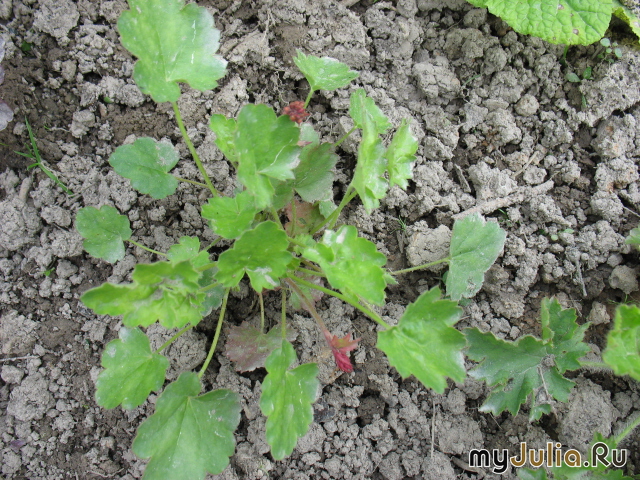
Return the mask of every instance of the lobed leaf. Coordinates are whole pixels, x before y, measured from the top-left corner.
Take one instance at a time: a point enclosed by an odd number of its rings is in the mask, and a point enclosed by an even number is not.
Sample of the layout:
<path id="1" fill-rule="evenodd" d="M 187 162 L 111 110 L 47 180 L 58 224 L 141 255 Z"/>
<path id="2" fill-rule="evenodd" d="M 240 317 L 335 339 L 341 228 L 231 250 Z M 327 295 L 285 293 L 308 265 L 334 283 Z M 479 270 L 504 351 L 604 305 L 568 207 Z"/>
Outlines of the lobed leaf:
<path id="1" fill-rule="evenodd" d="M 202 207 L 202 217 L 209 221 L 210 228 L 218 235 L 227 239 L 235 239 L 250 228 L 258 211 L 254 205 L 254 199 L 246 189 L 234 197 L 218 197 L 210 198 L 207 204 Z"/>
<path id="2" fill-rule="evenodd" d="M 302 150 L 300 156 L 300 163 L 294 170 L 295 179 L 293 182 L 293 187 L 303 200 L 310 203 L 332 199 L 333 195 L 332 189 L 334 178 L 333 169 L 339 158 L 334 152 L 333 144 L 325 143 L 306 145 Z"/>
<path id="3" fill-rule="evenodd" d="M 614 325 L 608 334 L 607 339 L 607 344 L 602 356 L 603 361 L 613 369 L 616 375 L 628 375 L 637 380 L 640 380 L 640 307 L 629 305 L 619 305 L 616 311 L 614 319 Z"/>
<path id="4" fill-rule="evenodd" d="M 474 5 L 482 8 L 486 7 L 493 14 L 500 17 L 519 33 L 533 35 L 551 43 L 573 45 L 579 44 L 588 45 L 597 41 L 604 35 L 609 25 L 613 8 L 612 0 L 515 0 L 511 1 L 499 0 L 468 0 Z"/>
<path id="5" fill-rule="evenodd" d="M 291 454 L 297 442 L 298 438 L 306 434 L 313 419 L 313 410 L 312 405 L 315 400 L 319 384 L 317 378 L 318 368 L 315 363 L 304 364 L 290 370 L 291 366 L 297 359 L 293 346 L 287 341 L 282 341 L 281 347 L 271 353 L 266 362 L 267 375 L 262 385 L 262 394 L 259 407 L 267 418 L 266 429 L 266 439 L 271 448 L 272 455 L 276 460 L 280 460 Z"/>
<path id="6" fill-rule="evenodd" d="M 366 301 L 380 306 L 384 303 L 386 283 L 382 267 L 386 262 L 385 255 L 377 251 L 375 244 L 366 239 L 357 236 L 357 229 L 349 225 L 342 225 L 337 232 L 329 230 L 325 231 L 321 242 L 306 248 L 302 254 L 305 258 L 319 264 L 325 273 L 330 284 L 355 301 L 360 297 Z"/>
<path id="7" fill-rule="evenodd" d="M 484 273 L 490 268 L 503 248 L 506 237 L 506 233 L 494 222 L 486 222 L 478 213 L 458 220 L 454 223 L 451 240 L 449 269 L 446 281 L 446 292 L 454 300 L 458 300 L 463 297 L 471 299 L 480 289 L 484 280 Z"/>
<path id="8" fill-rule="evenodd" d="M 389 180 L 390 186 L 397 185 L 402 189 L 406 189 L 408 185 L 407 180 L 414 178 L 412 170 L 418 145 L 417 139 L 411 133 L 408 121 L 404 119 L 395 134 L 385 154 L 388 166 Z"/>
<path id="9" fill-rule="evenodd" d="M 485 381 L 492 391 L 480 410 L 498 415 L 506 409 L 513 415 L 517 415 L 521 405 L 531 396 L 530 420 L 538 420 L 543 413 L 549 413 L 551 397 L 559 401 L 566 402 L 574 382 L 562 377 L 566 370 L 580 368 L 576 359 L 586 354 L 590 348 L 582 342 L 588 323 L 579 327 L 576 323 L 576 315 L 573 309 L 563 310 L 557 301 L 544 299 L 541 305 L 543 324 L 543 340 L 527 335 L 514 342 L 498 339 L 491 333 L 482 333 L 476 328 L 464 330 L 469 346 L 467 356 L 480 364 L 469 372 L 470 376 Z"/>
<path id="10" fill-rule="evenodd" d="M 129 239 L 132 233 L 127 216 L 119 214 L 117 210 L 113 207 L 105 205 L 98 209 L 94 207 L 84 207 L 79 210 L 76 217 L 76 228 L 84 239 L 83 244 L 84 249 L 94 257 L 103 259 L 111 263 L 121 260 L 125 254 L 124 241 Z"/>
<path id="11" fill-rule="evenodd" d="M 230 390 L 220 389 L 199 396 L 201 385 L 197 375 L 191 372 L 185 372 L 175 381 L 167 386 L 157 400 L 155 413 L 141 424 L 133 444 L 133 452 L 142 459 L 150 458 L 143 479 L 148 480 L 203 480 L 207 472 L 215 475 L 222 472 L 229 463 L 229 457 L 234 454 L 235 446 L 234 432 L 239 423 L 241 407 L 238 395 Z"/>
<path id="12" fill-rule="evenodd" d="M 409 305 L 397 325 L 379 333 L 377 347 L 387 355 L 389 362 L 404 378 L 413 375 L 424 385 L 442 394 L 447 386 L 447 376 L 458 382 L 463 382 L 466 375 L 462 351 L 465 346 L 465 336 L 453 327 L 461 318 L 462 311 L 455 302 L 441 299 L 441 290 L 435 287 L 421 295 L 415 302 Z"/>
<path id="13" fill-rule="evenodd" d="M 241 372 L 252 371 L 258 368 L 264 367 L 266 360 L 271 353 L 282 346 L 281 327 L 277 326 L 273 328 L 267 333 L 263 333 L 261 329 L 251 325 L 245 321 L 239 326 L 233 326 L 229 332 L 225 346 L 225 353 L 228 358 L 234 362 L 236 371 Z M 293 332 L 289 328 L 287 331 L 287 338 L 292 341 Z"/>
<path id="14" fill-rule="evenodd" d="M 264 105 L 253 105 L 249 104 L 242 108 L 238 116 L 238 126 L 235 143 L 238 159 L 238 178 L 254 198 L 255 207 L 260 210 L 271 205 L 276 192 L 272 180 L 286 181 L 294 178 L 293 169 L 297 166 L 301 149 L 298 145 L 300 131 L 296 124 L 286 116 L 276 117 L 274 110 Z"/>
<path id="15" fill-rule="evenodd" d="M 134 80 L 142 92 L 151 95 L 155 102 L 175 102 L 181 94 L 178 82 L 187 82 L 192 88 L 202 91 L 211 90 L 217 86 L 217 80 L 225 75 L 226 61 L 215 54 L 219 46 L 219 31 L 214 28 L 213 16 L 204 8 L 192 3 L 185 6 L 183 0 L 129 0 L 130 10 L 123 11 L 118 21 L 118 28 L 123 46 L 139 59 L 134 66 Z"/>
<path id="16" fill-rule="evenodd" d="M 369 214 L 379 206 L 379 200 L 385 197 L 388 187 L 388 183 L 384 176 L 387 168 L 387 163 L 385 157 L 385 150 L 377 132 L 377 126 L 372 116 L 366 110 L 362 112 L 362 139 L 358 148 L 357 163 L 351 185 L 357 192 L 366 210 Z"/>
<path id="17" fill-rule="evenodd" d="M 365 120 L 365 114 L 368 114 L 373 120 L 375 127 L 376 134 L 383 134 L 392 126 L 388 119 L 371 98 L 366 96 L 366 91 L 361 88 L 351 94 L 350 99 L 349 114 L 358 128 L 364 128 Z"/>
<path id="18" fill-rule="evenodd" d="M 209 125 L 211 130 L 216 134 L 216 138 L 215 143 L 222 152 L 232 163 L 237 164 L 237 153 L 235 143 L 235 137 L 237 130 L 237 123 L 235 119 L 229 119 L 220 114 L 215 114 L 211 116 Z"/>
<path id="19" fill-rule="evenodd" d="M 179 159 L 178 154 L 172 146 L 156 141 L 151 138 L 145 137 L 137 139 L 134 143 L 118 147 L 110 157 L 108 161 L 118 174 L 130 180 L 133 187 L 141 193 L 148 194 L 157 199 L 162 199 L 174 193 L 178 185 L 178 180 L 172 175 L 168 173 L 177 163 Z"/>
<path id="20" fill-rule="evenodd" d="M 209 256 L 206 250 L 200 250 L 200 240 L 196 237 L 184 236 L 179 239 L 179 243 L 172 245 L 167 253 L 167 259 L 171 262 L 175 264 L 185 261 L 190 261 L 194 268 L 198 268 L 208 264 L 209 262 Z"/>
<path id="21" fill-rule="evenodd" d="M 201 275 L 188 260 L 175 264 L 168 262 L 157 262 L 153 264 L 137 264 L 132 275 L 134 283 L 126 285 L 115 285 L 107 283 L 87 291 L 82 295 L 81 300 L 84 304 L 98 314 L 123 315 L 123 324 L 130 327 L 141 326 L 145 327 L 156 321 L 168 329 L 185 327 L 188 323 L 197 324 L 201 319 L 205 295 L 200 290 L 199 280 Z"/>
<path id="22" fill-rule="evenodd" d="M 151 351 L 150 342 L 147 336 L 141 330 L 122 327 L 119 332 L 119 339 L 113 340 L 106 346 L 102 356 L 102 365 L 105 369 L 98 376 L 96 383 L 96 400 L 99 405 L 108 409 L 114 408 L 121 404 L 124 409 L 132 409 L 142 405 L 147 398 L 151 391 L 158 391 L 163 385 L 169 362 L 164 356 Z"/>
<path id="23" fill-rule="evenodd" d="M 293 58 L 294 62 L 303 74 L 311 86 L 311 90 L 335 90 L 346 86 L 353 80 L 358 77 L 358 72 L 350 70 L 346 64 L 342 63 L 335 59 L 328 57 L 307 56 L 301 50 L 297 50 L 297 56 Z"/>
<path id="24" fill-rule="evenodd" d="M 261 222 L 257 227 L 243 233 L 241 237 L 237 240 L 231 249 L 227 250 L 220 255 L 218 261 L 218 272 L 216 276 L 217 280 L 226 287 L 235 287 L 247 272 L 250 279 L 252 287 L 259 292 L 263 289 L 272 289 L 278 286 L 280 278 L 285 275 L 288 265 L 294 257 L 287 251 L 289 244 L 286 233 L 271 221 Z"/>

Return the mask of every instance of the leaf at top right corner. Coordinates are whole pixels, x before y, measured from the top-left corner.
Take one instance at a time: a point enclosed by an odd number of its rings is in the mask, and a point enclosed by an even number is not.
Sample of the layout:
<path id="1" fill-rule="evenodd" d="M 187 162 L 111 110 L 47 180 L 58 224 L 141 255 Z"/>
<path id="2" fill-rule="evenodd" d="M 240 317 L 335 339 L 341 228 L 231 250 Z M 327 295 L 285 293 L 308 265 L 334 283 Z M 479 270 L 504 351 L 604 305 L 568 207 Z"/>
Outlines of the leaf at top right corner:
<path id="1" fill-rule="evenodd" d="M 622 20 L 629 25 L 634 34 L 640 39 L 640 19 L 637 14 L 635 14 L 633 10 L 620 2 L 619 0 L 613 0 L 613 14 Z"/>
<path id="2" fill-rule="evenodd" d="M 110 263 L 114 263 L 125 257 L 124 241 L 129 239 L 132 233 L 128 218 L 124 215 L 119 214 L 113 206 L 104 205 L 99 209 L 92 207 L 85 207 L 79 210 L 76 217 L 76 229 L 84 239 L 83 247 L 92 256 L 103 259 Z"/>
<path id="3" fill-rule="evenodd" d="M 481 3 L 493 14 L 500 17 L 516 31 L 523 34 L 533 35 L 553 44 L 579 45 L 588 45 L 601 39 L 609 26 L 613 9 L 612 0 L 599 0 L 595 1 L 577 0 L 520 0 L 509 2 L 502 0 L 485 0 L 481 2 L 470 2 L 476 4 Z"/>
<path id="4" fill-rule="evenodd" d="M 613 369 L 616 375 L 628 375 L 637 380 L 640 380 L 640 310 L 637 306 L 625 305 L 620 305 L 616 310 L 613 329 L 609 333 L 607 337 L 607 344 L 603 354 L 603 361 Z"/>
<path id="5" fill-rule="evenodd" d="M 466 373 L 462 351 L 466 342 L 463 334 L 454 327 L 462 315 L 462 311 L 455 302 L 441 298 L 440 289 L 436 287 L 424 293 L 413 303 L 409 305 L 397 325 L 379 333 L 377 347 L 387 355 L 389 362 L 404 378 L 413 375 L 426 387 L 442 394 L 447 385 L 447 376 L 458 382 L 464 381 Z"/>
<path id="6" fill-rule="evenodd" d="M 335 59 L 328 57 L 318 57 L 311 55 L 307 55 L 298 49 L 294 62 L 303 74 L 309 83 L 312 90 L 326 90 L 330 91 L 347 86 L 353 80 L 358 77 L 358 72 L 350 70 L 349 66 Z"/>
<path id="7" fill-rule="evenodd" d="M 471 299 L 480 289 L 484 280 L 484 274 L 496 260 L 504 245 L 506 234 L 496 222 L 486 222 L 479 214 L 473 214 L 455 222 L 453 228 L 450 249 L 450 256 L 449 269 L 446 281 L 446 292 L 454 300 L 459 300 L 463 297 Z"/>

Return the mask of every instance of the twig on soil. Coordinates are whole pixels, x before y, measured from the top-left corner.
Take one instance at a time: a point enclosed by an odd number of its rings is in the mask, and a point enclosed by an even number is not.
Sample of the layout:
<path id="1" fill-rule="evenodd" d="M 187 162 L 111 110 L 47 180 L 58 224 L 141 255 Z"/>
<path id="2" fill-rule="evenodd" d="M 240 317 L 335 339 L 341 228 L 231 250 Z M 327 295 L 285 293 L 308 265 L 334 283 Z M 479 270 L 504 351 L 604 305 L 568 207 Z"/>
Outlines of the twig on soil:
<path id="1" fill-rule="evenodd" d="M 26 356 L 16 357 L 4 358 L 0 359 L 0 362 L 5 362 L 18 360 L 33 359 L 40 358 L 37 356 L 32 355 L 28 355 Z"/>
<path id="2" fill-rule="evenodd" d="M 534 187 L 522 187 L 516 192 L 505 197 L 494 199 L 473 207 L 457 214 L 453 215 L 452 219 L 457 220 L 474 213 L 487 214 L 502 208 L 510 206 L 514 204 L 519 204 L 530 198 L 546 193 L 554 187 L 554 182 L 550 180 Z"/>
<path id="3" fill-rule="evenodd" d="M 478 474 L 485 473 L 485 471 L 481 468 L 471 467 L 469 464 L 454 456 L 450 456 L 452 457 L 449 457 L 453 463 L 454 463 L 460 468 L 465 471 L 466 471 Z"/>
<path id="4" fill-rule="evenodd" d="M 577 280 L 582 288 L 582 293 L 585 298 L 587 297 L 587 293 L 582 274 L 579 259 L 575 259 L 575 263 L 577 275 Z"/>

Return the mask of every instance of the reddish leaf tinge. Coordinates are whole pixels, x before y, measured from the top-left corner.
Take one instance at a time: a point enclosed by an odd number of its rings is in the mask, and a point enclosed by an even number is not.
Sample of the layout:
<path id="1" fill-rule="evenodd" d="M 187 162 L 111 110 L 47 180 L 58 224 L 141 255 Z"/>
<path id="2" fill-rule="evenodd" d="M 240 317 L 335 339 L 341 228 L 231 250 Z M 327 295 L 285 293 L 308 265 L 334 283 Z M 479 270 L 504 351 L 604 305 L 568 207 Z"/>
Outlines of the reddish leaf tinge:
<path id="1" fill-rule="evenodd" d="M 300 101 L 295 101 L 284 107 L 283 112 L 282 110 L 283 115 L 288 115 L 291 120 L 299 124 L 303 122 L 310 114 L 305 110 L 304 106 L 304 102 Z"/>
<path id="2" fill-rule="evenodd" d="M 353 367 L 347 353 L 357 348 L 357 344 L 361 340 L 360 338 L 352 340 L 351 338 L 351 334 L 347 334 L 346 336 L 341 338 L 334 335 L 325 329 L 323 333 L 328 344 L 334 356 L 338 368 L 342 371 L 349 373 L 353 371 Z"/>

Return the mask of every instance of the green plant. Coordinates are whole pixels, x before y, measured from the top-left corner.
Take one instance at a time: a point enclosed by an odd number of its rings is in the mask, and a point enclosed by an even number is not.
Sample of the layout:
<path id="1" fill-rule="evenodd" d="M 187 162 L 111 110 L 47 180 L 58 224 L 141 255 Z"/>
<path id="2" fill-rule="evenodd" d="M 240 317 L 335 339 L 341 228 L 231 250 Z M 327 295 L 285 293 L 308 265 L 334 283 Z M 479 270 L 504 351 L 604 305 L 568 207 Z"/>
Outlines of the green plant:
<path id="1" fill-rule="evenodd" d="M 497 0 L 467 0 L 476 7 L 486 8 L 493 14 L 500 17 L 519 33 L 534 35 L 554 44 L 579 45 L 588 45 L 600 40 L 604 36 L 613 14 L 627 22 L 637 36 L 640 36 L 640 26 L 638 19 L 630 9 L 617 0 L 515 0 L 511 1 Z"/>
<path id="2" fill-rule="evenodd" d="M 563 374 L 579 368 L 607 368 L 605 364 L 580 360 L 589 349 L 582 339 L 588 325 L 577 325 L 575 311 L 562 309 L 556 300 L 542 301 L 542 338 L 527 335 L 512 343 L 472 328 L 461 332 L 454 327 L 463 314 L 459 304 L 479 292 L 484 276 L 503 248 L 506 234 L 498 225 L 473 214 L 454 223 L 448 257 L 431 263 L 393 272 L 385 269 L 386 257 L 352 225 L 338 225 L 340 213 L 357 195 L 368 213 L 377 208 L 391 186 L 407 188 L 418 145 L 404 119 L 386 146 L 383 140 L 392 124 L 362 88 L 351 93 L 349 113 L 355 126 L 334 144 L 323 142 L 306 119 L 309 115 L 305 109 L 314 91 L 344 88 L 359 75 L 337 60 L 297 54 L 294 61 L 309 82 L 310 92 L 305 102 L 292 102 L 279 116 L 267 105 L 245 105 L 234 120 L 215 113 L 208 124 L 216 135 L 215 143 L 235 169 L 240 188 L 229 197 L 216 190 L 188 135 L 178 107 L 181 81 L 201 91 L 212 89 L 225 73 L 226 62 L 215 54 L 220 37 L 206 8 L 173 0 L 129 0 L 130 10 L 124 12 L 118 23 L 123 45 L 138 58 L 133 77 L 140 89 L 158 102 L 171 102 L 180 132 L 202 177 L 202 182 L 180 178 L 169 173 L 180 160 L 174 146 L 145 137 L 116 149 L 108 162 L 139 191 L 158 199 L 174 194 L 180 181 L 196 184 L 212 194 L 200 212 L 214 233 L 231 244 L 213 259 L 210 250 L 217 240 L 204 248 L 197 237 L 183 237 L 166 252 L 155 251 L 135 241 L 128 218 L 110 206 L 81 208 L 76 216 L 76 228 L 84 238 L 84 250 L 111 263 L 124 258 L 126 241 L 163 258 L 159 262 L 135 265 L 131 284 L 103 284 L 84 293 L 80 300 L 97 314 L 123 316 L 119 337 L 106 345 L 96 386 L 96 402 L 106 408 L 136 408 L 152 393 L 165 387 L 157 399 L 155 413 L 141 424 L 132 448 L 136 454 L 148 460 L 145 479 L 196 479 L 223 471 L 235 449 L 233 433 L 239 423 L 241 409 L 239 395 L 224 388 L 202 393 L 202 379 L 218 346 L 230 291 L 247 277 L 260 302 L 260 327 L 245 322 L 230 329 L 225 352 L 240 372 L 266 368 L 259 407 L 267 418 L 266 438 L 275 459 L 287 457 L 310 426 L 318 385 L 316 363 L 298 365 L 287 319 L 287 306 L 304 309 L 315 319 L 340 370 L 353 370 L 349 354 L 360 340 L 331 334 L 315 307 L 317 291 L 343 300 L 380 325 L 377 345 L 403 377 L 413 375 L 427 387 L 443 393 L 448 378 L 462 382 L 467 375 L 463 355 L 479 363 L 469 374 L 488 383 L 492 392 L 481 409 L 496 414 L 508 409 L 514 416 L 528 400 L 532 420 L 552 410 L 553 400 L 566 401 L 573 384 Z M 450 266 L 444 281 L 445 297 L 437 286 L 421 294 L 392 327 L 373 308 L 385 304 L 385 289 L 400 275 L 442 263 Z M 161 352 L 215 309 L 220 309 L 212 343 L 199 372 L 185 372 L 164 387 L 169 361 Z M 639 311 L 620 309 L 603 360 L 620 374 L 639 375 L 637 344 Z M 353 177 L 337 207 L 332 200 L 337 145 L 358 129 L 361 135 Z M 281 291 L 282 313 L 280 326 L 265 331 L 263 290 Z M 157 322 L 168 330 L 179 329 L 155 351 L 142 328 Z"/>
<path id="3" fill-rule="evenodd" d="M 218 193 L 187 134 L 178 106 L 180 80 L 202 91 L 214 88 L 225 72 L 225 61 L 213 54 L 218 48 L 218 33 L 206 8 L 165 0 L 146 1 L 130 0 L 118 23 L 123 45 L 138 57 L 133 76 L 140 89 L 157 102 L 171 102 L 180 130 L 204 182 L 182 179 L 169 173 L 180 159 L 172 146 L 146 137 L 117 148 L 108 161 L 116 171 L 130 180 L 135 189 L 158 199 L 175 193 L 179 181 L 189 181 L 209 190 L 212 196 L 202 208 L 202 215 L 214 232 L 233 243 L 214 260 L 196 237 L 184 237 L 166 252 L 158 252 L 134 241 L 128 218 L 110 206 L 82 208 L 77 214 L 76 227 L 84 239 L 84 250 L 111 263 L 123 259 L 126 241 L 158 255 L 164 260 L 135 266 L 130 284 L 104 284 L 82 294 L 81 301 L 98 314 L 123 315 L 119 338 L 106 345 L 96 386 L 96 400 L 105 408 L 134 408 L 163 386 L 168 362 L 161 352 L 215 309 L 220 309 L 212 345 L 199 373 L 183 372 L 177 380 L 167 385 L 158 399 L 155 413 L 141 425 L 132 448 L 140 458 L 150 458 L 145 479 L 203 478 L 206 472 L 222 472 L 234 450 L 233 432 L 240 420 L 240 402 L 237 394 L 222 388 L 201 394 L 201 380 L 215 352 L 225 316 L 229 292 L 247 276 L 261 303 L 261 327 L 244 324 L 231 329 L 226 351 L 241 372 L 266 367 L 260 406 L 267 418 L 266 437 L 276 460 L 289 455 L 312 421 L 312 407 L 318 387 L 316 364 L 310 363 L 292 368 L 297 360 L 286 319 L 287 304 L 307 310 L 316 321 L 341 371 L 353 370 L 348 354 L 360 340 L 332 335 L 314 306 L 316 291 L 344 300 L 382 326 L 378 346 L 403 376 L 414 375 L 427 386 L 443 393 L 447 377 L 463 381 L 465 336 L 453 327 L 462 314 L 455 301 L 474 295 L 481 287 L 484 274 L 501 250 L 506 236 L 496 223 L 486 222 L 476 214 L 454 223 L 449 257 L 428 264 L 394 272 L 385 270 L 386 257 L 351 225 L 336 226 L 341 212 L 357 195 L 368 213 L 377 207 L 392 184 L 405 189 L 412 176 L 412 165 L 418 145 L 404 119 L 386 147 L 381 136 L 391 128 L 389 120 L 361 88 L 352 93 L 349 113 L 355 127 L 335 144 L 322 142 L 306 119 L 305 107 L 314 91 L 343 88 L 359 75 L 337 60 L 298 54 L 294 60 L 312 87 L 306 102 L 292 102 L 280 117 L 267 105 L 245 105 L 235 119 L 216 114 L 209 120 L 219 148 L 234 167 L 241 187 L 232 198 Z M 384 304 L 386 286 L 395 283 L 396 276 L 443 262 L 449 263 L 445 300 L 437 287 L 425 292 L 410 306 L 395 327 L 388 324 L 372 308 Z M 338 206 L 333 203 L 333 171 L 337 161 L 336 146 L 357 129 L 361 134 L 354 176 Z M 262 291 L 278 289 L 282 295 L 281 325 L 265 333 Z M 177 332 L 155 352 L 141 328 L 156 322 Z"/>
<path id="4" fill-rule="evenodd" d="M 75 194 L 48 168 L 47 168 L 43 162 L 38 149 L 35 137 L 28 119 L 25 116 L 25 122 L 29 136 L 28 153 L 16 151 L 14 153 L 30 159 L 35 162 L 27 166 L 27 170 L 38 168 L 44 173 L 69 196 L 73 196 Z"/>

